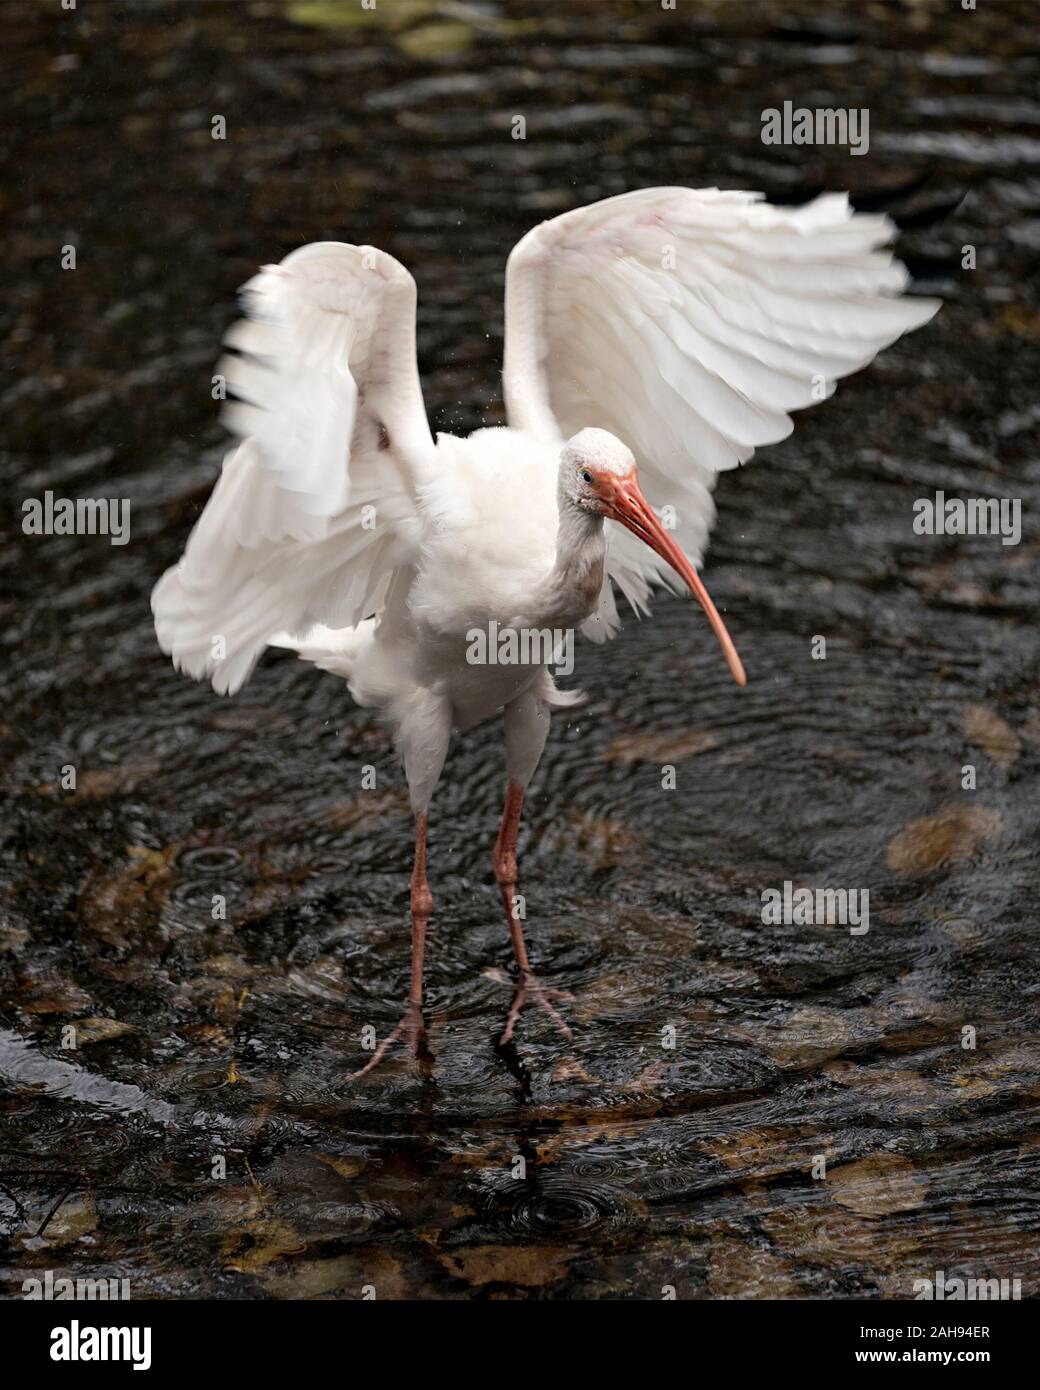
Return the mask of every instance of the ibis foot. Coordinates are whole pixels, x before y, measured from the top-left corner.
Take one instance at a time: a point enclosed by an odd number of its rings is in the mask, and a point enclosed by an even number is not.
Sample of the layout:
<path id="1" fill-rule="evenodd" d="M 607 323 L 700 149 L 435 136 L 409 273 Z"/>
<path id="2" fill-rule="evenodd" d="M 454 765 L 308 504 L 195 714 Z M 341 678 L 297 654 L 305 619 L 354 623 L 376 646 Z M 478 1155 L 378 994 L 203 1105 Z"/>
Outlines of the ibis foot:
<path id="1" fill-rule="evenodd" d="M 426 1029 L 421 1010 L 418 1006 L 412 1005 L 397 1026 L 383 1040 L 367 1063 L 347 1078 L 348 1083 L 356 1081 L 377 1067 L 384 1059 L 393 1044 L 403 1040 L 411 1051 L 419 1071 L 425 1080 L 430 1075 L 434 1058 L 428 1046 Z"/>
<path id="2" fill-rule="evenodd" d="M 572 1037 L 572 1032 L 552 1002 L 570 1002 L 574 996 L 568 992 L 543 985 L 530 969 L 521 970 L 515 981 L 503 971 L 491 970 L 485 972 L 492 978 L 502 983 L 514 983 L 514 996 L 503 1031 L 498 1041 L 498 1046 L 504 1046 L 511 1042 L 520 1014 L 527 1004 L 534 1003 L 548 1014 L 563 1037 L 569 1041 Z"/>

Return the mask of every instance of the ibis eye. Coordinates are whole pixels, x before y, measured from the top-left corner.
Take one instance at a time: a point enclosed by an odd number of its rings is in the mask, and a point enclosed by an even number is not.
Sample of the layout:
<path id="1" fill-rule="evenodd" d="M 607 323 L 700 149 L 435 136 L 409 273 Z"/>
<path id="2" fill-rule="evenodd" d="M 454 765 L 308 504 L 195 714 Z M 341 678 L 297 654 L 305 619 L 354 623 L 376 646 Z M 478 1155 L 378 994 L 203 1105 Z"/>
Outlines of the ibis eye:
<path id="1" fill-rule="evenodd" d="M 581 477 L 586 484 L 591 484 L 593 480 L 592 476 L 589 470 L 582 470 Z"/>

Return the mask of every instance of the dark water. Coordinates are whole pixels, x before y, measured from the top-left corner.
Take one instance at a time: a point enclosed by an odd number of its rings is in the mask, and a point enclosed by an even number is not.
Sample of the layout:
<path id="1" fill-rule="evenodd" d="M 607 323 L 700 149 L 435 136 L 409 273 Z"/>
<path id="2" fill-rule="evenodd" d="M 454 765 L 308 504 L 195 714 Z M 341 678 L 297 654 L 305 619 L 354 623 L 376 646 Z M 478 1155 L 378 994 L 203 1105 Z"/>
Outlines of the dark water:
<path id="1" fill-rule="evenodd" d="M 934 1271 L 1038 1283 L 1038 955 L 1037 422 L 1040 76 L 1029 5 L 692 3 L 392 4 L 88 3 L 73 16 L 42 0 L 4 16 L 6 287 L 1 306 L 4 367 L 3 856 L 0 872 L 0 1291 L 11 1296 L 31 1271 L 128 1277 L 137 1296 L 338 1297 L 608 1297 L 901 1296 Z M 632 187 L 668 182 L 760 188 L 781 201 L 841 187 L 903 222 L 902 254 L 945 309 L 745 471 L 723 476 L 708 578 L 750 670 L 747 691 L 734 689 L 703 620 L 677 598 L 578 661 L 589 707 L 557 718 L 520 838 L 532 960 L 547 981 L 573 993 L 571 1045 L 536 1010 L 525 1015 L 514 1050 L 496 1051 L 509 992 L 483 972 L 511 959 L 489 862 L 503 779 L 499 729 L 480 728 L 454 753 L 431 820 L 432 929 L 426 982 L 435 1080 L 424 1087 L 401 1058 L 349 1088 L 364 1024 L 391 1027 L 406 985 L 410 821 L 387 737 L 334 678 L 273 655 L 233 703 L 178 678 L 156 649 L 146 600 L 206 500 L 224 447 L 209 380 L 238 286 L 258 264 L 322 236 L 381 245 L 416 272 L 423 382 L 435 427 L 463 430 L 500 420 L 501 289 L 507 249 L 541 216 Z M 761 145 L 760 111 L 783 103 L 870 107 L 870 153 Z M 45 492 L 131 499 L 132 542 L 21 534 L 21 501 Z M 1023 539 L 915 536 L 912 503 L 935 492 L 1022 499 Z M 870 890 L 870 930 L 761 923 L 761 893 L 784 883 Z M 381 790 L 361 791 L 362 765 L 376 765 Z M 527 115 L 527 141 L 509 137 L 513 114 Z M 75 272 L 58 268 L 64 244 L 78 247 Z M 676 765 L 676 790 L 661 791 L 661 764 Z M 212 115 L 227 117 L 227 140 L 210 139 Z"/>

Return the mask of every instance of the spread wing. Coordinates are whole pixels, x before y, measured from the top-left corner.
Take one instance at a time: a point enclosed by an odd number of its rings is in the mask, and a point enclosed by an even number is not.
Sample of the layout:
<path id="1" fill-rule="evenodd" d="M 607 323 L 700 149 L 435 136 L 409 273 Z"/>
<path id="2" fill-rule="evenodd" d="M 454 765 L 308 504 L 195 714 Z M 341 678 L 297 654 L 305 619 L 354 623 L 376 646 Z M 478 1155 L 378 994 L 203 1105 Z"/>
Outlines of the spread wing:
<path id="1" fill-rule="evenodd" d="M 908 280 L 905 268 L 884 249 L 896 230 L 886 217 L 853 213 L 846 195 L 825 195 L 798 209 L 773 207 L 753 193 L 663 187 L 632 192 L 572 211 L 535 227 L 513 248 L 507 267 L 504 384 L 509 423 L 549 439 L 566 439 L 587 425 L 607 429 L 633 449 L 645 493 L 656 508 L 672 507 L 676 540 L 699 565 L 715 513 L 711 494 L 717 473 L 749 460 L 755 448 L 783 439 L 793 428 L 789 413 L 833 393 L 836 380 L 868 364 L 884 346 L 933 317 L 939 300 L 899 297 Z M 668 582 L 662 563 L 619 526 L 611 522 L 608 567 L 600 608 L 585 630 L 601 641 L 617 629 L 611 579 L 638 611 L 645 611 L 651 583 Z"/>
<path id="2" fill-rule="evenodd" d="M 196 678 L 209 677 L 217 692 L 232 694 L 245 682 L 265 645 L 278 632 L 301 633 L 316 623 L 345 628 L 380 610 L 394 571 L 414 558 L 418 544 L 417 490 L 431 474 L 434 447 L 426 419 L 415 359 L 415 282 L 397 261 L 374 248 L 327 242 L 302 246 L 279 265 L 266 267 L 244 287 L 247 316 L 228 333 L 229 354 L 219 366 L 236 401 L 227 407 L 226 421 L 243 442 L 226 457 L 221 475 L 177 565 L 166 572 L 153 591 L 152 606 L 159 644 L 179 668 Z"/>

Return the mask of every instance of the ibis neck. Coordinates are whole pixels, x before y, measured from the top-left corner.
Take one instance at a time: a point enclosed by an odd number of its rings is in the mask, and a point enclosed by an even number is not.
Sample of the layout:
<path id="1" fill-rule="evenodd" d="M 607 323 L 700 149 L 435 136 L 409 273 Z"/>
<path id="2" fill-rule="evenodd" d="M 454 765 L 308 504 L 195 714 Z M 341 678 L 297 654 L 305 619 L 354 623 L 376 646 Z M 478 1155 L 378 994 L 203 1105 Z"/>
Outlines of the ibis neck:
<path id="1" fill-rule="evenodd" d="M 579 624 L 595 609 L 603 582 L 605 553 L 605 540 L 602 516 L 582 508 L 561 490 L 559 497 L 559 519 L 555 562 L 549 581 L 553 597 L 568 614 L 570 623 Z"/>

